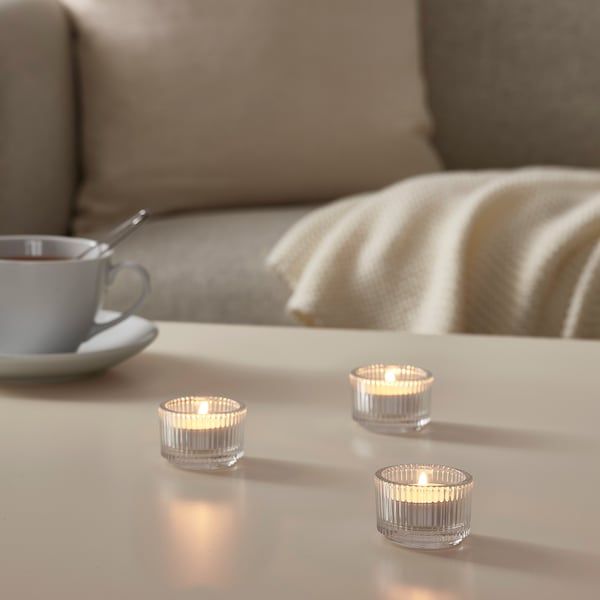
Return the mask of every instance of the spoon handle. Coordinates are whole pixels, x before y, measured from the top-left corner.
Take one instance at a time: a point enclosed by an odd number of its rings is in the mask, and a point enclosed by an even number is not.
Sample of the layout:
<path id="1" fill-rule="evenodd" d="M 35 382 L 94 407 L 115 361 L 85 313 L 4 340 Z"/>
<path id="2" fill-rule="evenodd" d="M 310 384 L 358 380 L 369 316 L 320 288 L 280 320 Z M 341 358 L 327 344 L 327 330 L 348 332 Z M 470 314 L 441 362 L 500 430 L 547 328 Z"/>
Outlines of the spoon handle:
<path id="1" fill-rule="evenodd" d="M 110 231 L 105 237 L 103 241 L 98 241 L 95 245 L 88 248 L 77 257 L 80 259 L 86 256 L 88 253 L 102 245 L 104 246 L 98 257 L 103 255 L 118 244 L 132 233 L 136 229 L 148 218 L 149 214 L 146 209 L 142 209 L 134 215 Z"/>

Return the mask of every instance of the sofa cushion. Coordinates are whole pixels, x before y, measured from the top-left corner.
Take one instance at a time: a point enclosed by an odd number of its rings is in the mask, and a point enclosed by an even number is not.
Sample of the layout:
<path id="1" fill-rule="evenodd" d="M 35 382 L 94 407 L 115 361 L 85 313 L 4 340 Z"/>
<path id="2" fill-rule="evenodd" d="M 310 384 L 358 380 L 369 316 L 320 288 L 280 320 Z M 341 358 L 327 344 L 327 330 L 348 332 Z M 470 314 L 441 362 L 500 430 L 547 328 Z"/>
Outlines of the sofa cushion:
<path id="1" fill-rule="evenodd" d="M 275 243 L 292 224 L 314 207 L 296 205 L 250 209 L 215 210 L 151 220 L 138 232 L 118 247 L 115 260 L 134 260 L 145 266 L 150 272 L 152 281 L 152 293 L 140 313 L 148 318 L 169 320 L 270 324 L 289 324 L 293 321 L 283 312 L 289 293 L 285 285 L 265 267 L 265 257 Z M 137 281 L 134 275 L 124 272 L 111 287 L 107 305 L 112 308 L 124 308 L 136 294 Z"/>
<path id="2" fill-rule="evenodd" d="M 34 233 L 45 234 L 65 234 L 68 229 L 75 187 L 75 139 L 73 113 L 72 62 L 68 21 L 62 6 L 43 0 L 0 0 L 0 234 Z"/>
<path id="3" fill-rule="evenodd" d="M 79 200 L 76 230 L 84 231 L 118 219 L 145 205 L 156 213 L 205 207 L 321 201 L 382 186 L 409 175 L 437 169 L 438 161 L 426 138 L 429 128 L 418 55 L 418 23 L 415 0 L 324 0 L 318 3 L 281 0 L 63 0 L 72 13 L 77 34 L 83 121 L 84 184 Z"/>
<path id="4" fill-rule="evenodd" d="M 511 167 L 532 164 L 553 164 L 600 167 L 600 70 L 598 63 L 600 48 L 600 2 L 596 0 L 423 0 L 421 5 L 424 42 L 424 57 L 431 107 L 436 127 L 435 142 L 447 166 L 456 169 Z"/>

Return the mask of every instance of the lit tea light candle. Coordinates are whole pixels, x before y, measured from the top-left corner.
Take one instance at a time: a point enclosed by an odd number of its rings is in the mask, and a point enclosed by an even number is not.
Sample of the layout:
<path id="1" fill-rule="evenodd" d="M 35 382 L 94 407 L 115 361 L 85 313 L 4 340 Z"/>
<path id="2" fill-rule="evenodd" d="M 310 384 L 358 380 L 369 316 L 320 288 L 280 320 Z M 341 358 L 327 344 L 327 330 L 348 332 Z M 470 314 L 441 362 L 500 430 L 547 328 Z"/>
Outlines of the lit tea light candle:
<path id="1" fill-rule="evenodd" d="M 199 470 L 229 467 L 236 463 L 243 455 L 243 442 L 244 426 L 247 410 L 244 405 L 237 401 L 221 397 L 207 396 L 205 397 L 183 397 L 161 403 L 159 411 L 162 456 L 171 462 L 183 468 Z"/>
<path id="2" fill-rule="evenodd" d="M 409 464 L 386 467 L 377 471 L 375 476 L 377 524 L 378 531 L 392 541 L 408 547 L 424 549 L 437 549 L 455 546 L 464 540 L 470 533 L 471 507 L 471 497 L 473 486 L 473 480 L 470 474 L 459 469 L 441 465 L 420 465 Z"/>
<path id="3" fill-rule="evenodd" d="M 400 433 L 419 430 L 430 422 L 431 389 L 434 379 L 431 373 L 421 368 L 409 365 L 391 365 L 375 364 L 354 369 L 349 376 L 353 394 L 353 418 L 365 428 L 381 433 Z"/>

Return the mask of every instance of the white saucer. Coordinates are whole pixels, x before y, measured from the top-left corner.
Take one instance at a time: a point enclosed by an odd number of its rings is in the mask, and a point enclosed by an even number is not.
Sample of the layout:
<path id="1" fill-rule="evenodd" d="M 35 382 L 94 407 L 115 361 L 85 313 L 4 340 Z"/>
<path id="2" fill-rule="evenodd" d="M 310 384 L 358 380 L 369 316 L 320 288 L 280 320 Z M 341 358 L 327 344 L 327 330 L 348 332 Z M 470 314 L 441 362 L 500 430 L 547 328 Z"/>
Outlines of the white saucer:
<path id="1" fill-rule="evenodd" d="M 43 382 L 71 379 L 105 370 L 138 353 L 151 343 L 158 336 L 158 328 L 152 323 L 138 316 L 131 316 L 121 323 L 95 336 L 81 345 L 76 352 L 69 353 L 14 355 L 0 354 L 0 380 Z M 99 322 L 116 317 L 119 313 L 111 311 L 99 311 Z"/>

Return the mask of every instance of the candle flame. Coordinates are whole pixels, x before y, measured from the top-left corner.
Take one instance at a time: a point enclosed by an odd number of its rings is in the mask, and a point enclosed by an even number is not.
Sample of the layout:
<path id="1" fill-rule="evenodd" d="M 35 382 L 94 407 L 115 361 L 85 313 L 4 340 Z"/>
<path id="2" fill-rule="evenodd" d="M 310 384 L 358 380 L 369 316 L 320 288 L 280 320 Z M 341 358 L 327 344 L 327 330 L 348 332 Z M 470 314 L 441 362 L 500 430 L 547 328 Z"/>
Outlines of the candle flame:
<path id="1" fill-rule="evenodd" d="M 385 370 L 384 375 L 384 379 L 386 383 L 395 383 L 396 381 L 396 374 L 394 369 L 390 368 L 389 368 Z"/>
<path id="2" fill-rule="evenodd" d="M 419 475 L 417 485 L 421 486 L 425 486 L 428 485 L 429 481 L 428 480 L 428 476 L 426 472 L 422 471 Z"/>
<path id="3" fill-rule="evenodd" d="M 204 415 L 208 414 L 209 410 L 209 403 L 206 401 L 201 401 L 198 406 L 197 413 L 197 414 L 202 415 Z"/>

